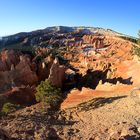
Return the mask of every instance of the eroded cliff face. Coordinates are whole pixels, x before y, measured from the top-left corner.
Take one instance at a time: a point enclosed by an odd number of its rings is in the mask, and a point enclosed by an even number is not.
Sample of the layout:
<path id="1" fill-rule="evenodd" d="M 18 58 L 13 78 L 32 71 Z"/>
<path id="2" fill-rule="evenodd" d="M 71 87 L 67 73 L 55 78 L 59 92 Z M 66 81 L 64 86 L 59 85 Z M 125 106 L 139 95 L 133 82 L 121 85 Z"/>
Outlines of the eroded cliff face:
<path id="1" fill-rule="evenodd" d="M 136 78 L 139 74 L 138 75 L 137 69 L 139 69 L 140 65 L 139 61 L 135 57 L 133 50 L 133 43 L 129 41 L 123 39 L 116 36 L 91 35 L 85 35 L 82 37 L 82 41 L 81 46 L 77 47 L 68 47 L 68 51 L 71 53 L 65 53 L 64 57 L 70 60 L 70 63 L 73 68 L 77 69 L 80 75 L 78 78 L 78 86 L 74 86 L 77 88 L 78 87 L 77 91 L 74 89 L 69 92 L 68 96 L 64 102 L 62 103 L 62 107 L 63 105 L 67 108 L 71 107 L 74 104 L 80 104 L 84 100 L 88 101 L 94 97 L 94 92 L 99 91 L 103 94 L 105 93 L 103 92 L 113 92 L 118 91 L 116 92 L 124 91 L 124 92 L 132 90 L 135 86 L 139 86 L 140 85 L 140 81 Z M 87 88 L 86 89 L 85 91 L 83 87 Z"/>
<path id="2" fill-rule="evenodd" d="M 15 66 L 17 63 L 18 65 L 19 59 L 19 54 L 16 54 L 13 50 L 9 51 L 7 50 L 3 50 L 0 54 L 0 71 L 6 71 L 10 70 L 12 65 Z"/>
<path id="3" fill-rule="evenodd" d="M 31 62 L 30 57 L 26 55 L 17 56 L 17 59 L 15 59 L 16 53 L 12 56 L 13 55 L 10 55 L 10 57 L 3 55 L 5 54 L 13 54 L 13 51 L 9 51 L 7 50 L 2 52 L 2 56 L 6 56 L 4 57 L 2 57 L 2 61 L 6 63 L 7 65 L 7 66 L 4 72 L 2 69 L 0 72 L 0 87 L 1 91 L 4 90 L 13 89 L 11 88 L 15 86 L 26 85 L 32 85 L 37 84 L 38 80 L 38 78 L 34 70 L 31 69 L 33 65 Z"/>
<path id="4" fill-rule="evenodd" d="M 107 75 L 111 78 L 109 75 L 113 76 L 111 77 L 113 78 L 117 77 L 121 77 L 121 73 L 120 75 L 117 75 L 117 70 L 118 64 L 120 64 L 125 61 L 129 61 L 133 60 L 133 51 L 132 53 L 133 46 L 131 42 L 127 41 L 115 36 L 111 36 L 91 35 L 85 35 L 82 37 L 82 41 L 81 46 L 77 47 L 68 47 L 68 52 L 65 53 L 64 56 L 66 59 L 70 60 L 70 64 L 75 68 L 77 68 L 82 75 L 86 74 L 87 70 L 89 69 L 93 71 L 97 70 L 103 72 L 107 70 L 109 71 Z"/>
<path id="5" fill-rule="evenodd" d="M 32 104 L 36 102 L 35 97 L 36 90 L 35 90 L 37 85 L 42 81 L 48 78 L 55 86 L 62 87 L 65 77 L 65 70 L 66 70 L 64 66 L 59 64 L 59 60 L 55 59 L 51 56 L 47 56 L 41 61 L 37 62 L 35 61 L 36 57 L 36 55 L 34 59 L 29 55 L 20 53 L 17 53 L 12 50 L 3 50 L 1 53 L 1 61 L 4 65 L 1 65 L 0 76 L 0 98 L 5 102 L 10 101 L 15 103 L 26 104 Z M 43 54 L 38 53 L 37 56 L 41 57 Z M 2 66 L 5 65 L 5 67 Z"/>
<path id="6" fill-rule="evenodd" d="M 37 69 L 37 73 L 39 80 L 39 81 L 43 81 L 47 78 L 49 77 L 51 67 L 52 67 L 54 60 L 55 59 L 50 56 L 46 57 L 41 63 L 40 61 L 37 67 L 39 67 Z"/>
<path id="7" fill-rule="evenodd" d="M 81 86 L 91 87 L 96 89 L 97 85 L 99 90 L 99 82 L 103 84 L 107 82 L 109 83 L 116 84 L 118 80 L 118 82 L 124 84 L 130 84 L 134 82 L 130 80 L 131 76 L 125 76 L 124 73 L 121 73 L 120 65 L 124 66 L 123 65 L 124 61 L 133 61 L 133 54 L 132 50 L 133 46 L 131 42 L 127 41 L 116 36 L 111 36 L 95 34 L 89 34 L 80 36 L 75 34 L 64 34 L 60 36 L 56 35 L 54 38 L 49 41 L 50 43 L 49 47 L 45 48 L 37 48 L 35 52 L 37 54 L 33 58 L 28 54 L 23 54 L 19 52 L 18 53 L 12 50 L 2 50 L 0 57 L 0 90 L 1 92 L 9 90 L 16 86 L 20 87 L 21 85 L 30 86 L 37 85 L 41 81 L 49 78 L 52 83 L 57 86 L 60 87 L 64 86 L 63 83 L 69 84 L 65 80 L 69 77 L 71 77 L 71 74 L 65 74 L 66 68 L 75 69 L 75 73 L 79 75 L 78 77 L 72 81 L 68 79 L 69 82 L 73 82 L 75 80 L 75 84 L 72 87 L 76 85 Z M 64 59 L 62 62 L 63 64 L 66 59 L 68 61 L 67 66 L 61 65 L 59 64 L 59 60 L 54 58 L 56 54 Z M 57 49 L 53 48 L 52 44 L 56 46 L 56 41 L 59 46 L 57 44 Z M 53 53 L 53 57 L 49 54 Z M 90 70 L 90 73 L 87 72 Z M 134 80 L 136 78 L 132 78 Z"/>

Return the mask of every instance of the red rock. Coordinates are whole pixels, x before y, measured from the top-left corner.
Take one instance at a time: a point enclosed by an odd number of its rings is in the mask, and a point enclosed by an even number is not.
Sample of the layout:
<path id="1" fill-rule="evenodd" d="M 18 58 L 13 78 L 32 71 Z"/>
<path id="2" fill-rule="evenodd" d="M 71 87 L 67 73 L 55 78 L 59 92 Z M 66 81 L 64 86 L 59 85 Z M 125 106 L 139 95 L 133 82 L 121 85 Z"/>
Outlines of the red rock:
<path id="1" fill-rule="evenodd" d="M 41 81 L 42 81 L 49 77 L 50 70 L 54 60 L 51 56 L 49 56 L 45 58 L 44 61 L 39 63 L 38 66 L 38 70 L 37 74 L 40 82 Z"/>
<path id="2" fill-rule="evenodd" d="M 28 104 L 30 105 L 36 102 L 35 98 L 35 94 L 36 90 L 35 92 L 35 87 L 26 86 L 22 86 L 20 87 L 14 87 L 10 90 L 6 92 L 4 92 L 4 93 L 0 95 L 0 99 L 3 99 L 4 102 L 2 103 L 9 101 L 9 102 L 13 102 L 17 104 L 27 105 Z"/>
<path id="3" fill-rule="evenodd" d="M 12 50 L 4 50 L 2 51 L 0 57 L 1 55 L 0 60 L 1 66 L 0 67 L 0 71 L 4 71 L 12 69 L 11 68 L 12 63 L 14 66 L 18 64 L 19 60 L 18 54 L 17 54 Z"/>
<path id="4" fill-rule="evenodd" d="M 58 87 L 62 87 L 62 85 L 64 81 L 65 77 L 65 72 L 66 68 L 62 65 L 60 65 L 58 60 L 56 57 L 55 59 L 50 70 L 49 78 L 48 78 L 51 82 L 52 84 Z"/>
<path id="5" fill-rule="evenodd" d="M 9 94 L 8 99 L 12 101 L 14 101 L 19 104 L 30 104 L 30 105 L 36 102 L 35 98 L 35 94 L 36 90 L 35 92 L 35 87 L 29 87 L 31 86 L 23 87 L 25 86 L 21 87 L 17 88 L 19 89 L 15 89 L 13 88 L 11 93 Z"/>
<path id="6" fill-rule="evenodd" d="M 32 71 L 31 68 L 33 64 L 31 62 L 29 57 L 27 56 L 21 56 L 20 58 L 20 62 L 17 66 L 16 64 L 15 70 L 17 70 L 18 76 L 17 74 L 16 78 L 12 78 L 15 79 L 16 83 L 22 83 L 24 85 L 29 85 L 27 84 L 32 85 L 33 85 L 37 83 L 38 82 L 38 78 L 35 72 L 36 71 Z"/>
<path id="7" fill-rule="evenodd" d="M 12 70 L 6 71 L 1 71 L 0 74 L 0 86 L 1 92 L 11 88 L 12 86 L 12 82 L 14 82 L 14 84 L 18 86 L 23 85 L 33 85 L 37 84 L 38 80 L 38 78 L 35 72 L 31 70 L 32 63 L 30 62 L 30 58 L 27 56 L 20 56 L 20 60 L 19 64 L 17 64 L 14 69 L 13 65 L 10 66 L 12 66 Z"/>

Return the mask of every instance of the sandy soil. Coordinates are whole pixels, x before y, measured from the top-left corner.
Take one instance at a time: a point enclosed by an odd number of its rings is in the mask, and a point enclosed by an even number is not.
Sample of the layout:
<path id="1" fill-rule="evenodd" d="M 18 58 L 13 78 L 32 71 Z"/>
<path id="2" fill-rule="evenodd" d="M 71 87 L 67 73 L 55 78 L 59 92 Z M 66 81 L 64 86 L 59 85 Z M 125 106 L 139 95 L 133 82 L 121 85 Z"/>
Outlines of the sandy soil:
<path id="1" fill-rule="evenodd" d="M 133 96 L 129 93 L 121 93 L 121 95 L 118 95 L 118 93 L 102 97 L 96 97 L 89 101 L 81 104 L 76 107 L 69 109 L 65 110 L 64 112 L 65 116 L 71 116 L 71 120 L 77 122 L 75 123 L 71 127 L 71 129 L 76 130 L 77 130 L 77 133 L 72 137 L 68 139 L 75 139 L 88 140 L 86 139 L 95 140 L 111 140 L 128 139 L 126 140 L 140 139 L 140 98 L 136 95 L 138 94 L 134 92 L 134 94 L 132 94 L 137 96 Z"/>

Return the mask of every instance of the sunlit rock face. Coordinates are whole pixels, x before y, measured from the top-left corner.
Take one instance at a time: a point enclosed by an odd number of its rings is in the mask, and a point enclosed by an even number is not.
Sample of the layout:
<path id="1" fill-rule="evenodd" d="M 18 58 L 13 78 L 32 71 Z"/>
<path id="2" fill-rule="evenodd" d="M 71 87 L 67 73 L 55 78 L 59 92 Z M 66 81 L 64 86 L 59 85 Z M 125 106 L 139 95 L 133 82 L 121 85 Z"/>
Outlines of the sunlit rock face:
<path id="1" fill-rule="evenodd" d="M 19 55 L 17 54 L 12 50 L 3 50 L 0 54 L 0 65 L 1 63 L 0 67 L 0 71 L 6 71 L 10 70 L 12 65 L 16 66 L 14 65 L 18 64 L 19 60 Z"/>
<path id="2" fill-rule="evenodd" d="M 59 61 L 56 57 L 55 60 L 54 60 L 50 70 L 50 73 L 48 78 L 51 82 L 52 84 L 58 87 L 62 87 L 63 81 L 64 83 L 65 75 L 65 70 L 66 70 L 65 66 L 59 64 Z"/>
<path id="3" fill-rule="evenodd" d="M 5 91 L 7 89 L 11 89 L 13 84 L 13 82 L 16 86 L 25 85 L 32 85 L 37 84 L 38 80 L 38 78 L 34 70 L 32 70 L 33 66 L 33 65 L 31 61 L 29 56 L 25 55 L 18 55 L 13 51 L 12 50 L 10 51 L 6 50 L 1 52 L 1 64 L 0 79 L 0 89 Z"/>

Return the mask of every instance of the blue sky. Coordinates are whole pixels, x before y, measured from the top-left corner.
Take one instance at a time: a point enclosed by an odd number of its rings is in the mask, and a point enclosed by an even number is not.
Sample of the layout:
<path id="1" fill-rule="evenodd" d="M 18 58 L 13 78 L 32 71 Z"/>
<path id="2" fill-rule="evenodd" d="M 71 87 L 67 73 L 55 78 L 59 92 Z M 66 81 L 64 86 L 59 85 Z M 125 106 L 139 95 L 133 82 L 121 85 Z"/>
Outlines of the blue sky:
<path id="1" fill-rule="evenodd" d="M 42 29 L 51 26 L 56 26 L 60 25 L 69 26 L 88 26 L 108 28 L 133 36 L 137 36 L 138 31 L 140 28 L 140 0 L 0 0 L 0 36 L 8 35 L 24 31 L 30 31 L 38 29 Z"/>

